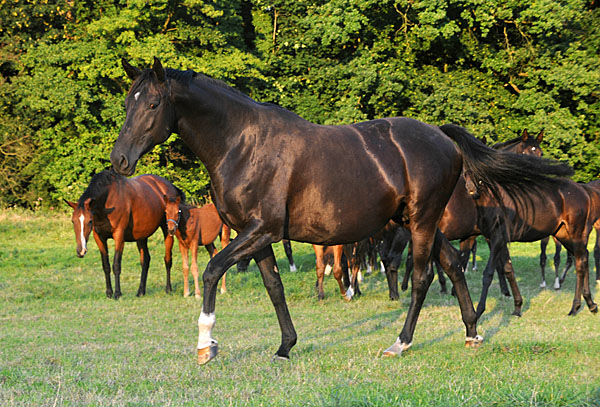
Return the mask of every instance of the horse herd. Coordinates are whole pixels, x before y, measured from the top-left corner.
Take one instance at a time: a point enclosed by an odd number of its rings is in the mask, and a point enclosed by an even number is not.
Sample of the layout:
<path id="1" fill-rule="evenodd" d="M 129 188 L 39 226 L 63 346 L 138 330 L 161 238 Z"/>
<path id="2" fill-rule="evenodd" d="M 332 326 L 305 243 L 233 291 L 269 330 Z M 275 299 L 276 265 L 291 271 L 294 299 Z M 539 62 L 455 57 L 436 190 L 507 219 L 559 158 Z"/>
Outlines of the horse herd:
<path id="1" fill-rule="evenodd" d="M 187 252 L 191 249 L 195 294 L 204 301 L 198 323 L 198 363 L 204 364 L 216 357 L 219 347 L 213 336 L 217 283 L 231 266 L 246 267 L 251 257 L 256 261 L 279 322 L 283 340 L 274 358 L 287 359 L 298 338 L 288 311 L 283 287 L 271 245 L 282 240 L 293 268 L 289 240 L 312 243 L 317 257 L 317 296 L 323 299 L 324 251 L 334 252 L 334 274 L 346 299 L 359 292 L 357 274 L 367 252 L 374 259 L 373 248 L 377 248 L 385 269 L 391 299 L 398 299 L 398 267 L 403 250 L 410 249 L 402 288 L 406 289 L 409 275 L 412 281 L 411 299 L 404 326 L 395 342 L 382 353 L 386 356 L 398 356 L 412 345 L 417 319 L 437 264 L 441 283 L 446 284 L 439 267 L 450 277 L 465 326 L 467 346 L 478 346 L 484 340 L 477 332 L 477 323 L 485 309 L 487 291 L 496 270 L 504 293 L 508 293 L 505 277 L 514 297 L 514 315 L 520 315 L 522 303 L 508 248 L 509 241 L 542 241 L 543 250 L 551 235 L 573 257 L 576 273 L 575 294 L 569 316 L 579 312 L 582 295 L 591 313 L 598 310 L 590 291 L 587 243 L 592 228 L 600 229 L 600 181 L 583 184 L 571 181 L 572 168 L 541 156 L 542 132 L 535 138 L 525 132 L 511 141 L 490 147 L 457 125 L 432 126 L 409 118 L 388 118 L 341 126 L 320 126 L 307 121 L 279 106 L 258 102 L 219 81 L 196 72 L 165 69 L 156 57 L 152 68 L 141 70 L 122 60 L 124 70 L 133 83 L 125 99 L 126 117 L 110 157 L 113 169 L 95 175 L 77 203 L 71 202 L 78 255 L 83 257 L 91 230 L 100 250 L 106 281 L 106 295 L 117 298 L 121 295 L 119 279 L 124 241 L 137 241 L 143 271 L 137 295 L 144 295 L 149 261 L 147 238 L 160 227 L 165 238 L 166 290 L 170 291 L 171 248 L 176 235 L 184 261 L 184 294 L 189 295 Z M 199 209 L 186 204 L 183 192 L 168 181 L 152 174 L 130 178 L 140 157 L 176 132 L 204 164 L 211 178 L 212 203 Z M 473 305 L 463 272 L 477 236 L 484 235 L 491 249 L 483 276 L 483 290 L 476 310 Z M 212 257 L 203 274 L 203 296 L 199 289 L 196 257 L 198 245 L 205 245 Z M 115 289 L 111 285 L 107 238 L 115 239 L 114 263 Z M 217 253 L 212 242 L 220 235 L 223 249 Z M 460 253 L 448 240 L 460 240 Z M 594 255 L 598 266 L 600 251 L 597 241 Z M 556 289 L 562 282 L 557 269 Z M 230 242 L 230 228 L 238 233 Z M 545 252 L 541 262 L 543 275 Z"/>

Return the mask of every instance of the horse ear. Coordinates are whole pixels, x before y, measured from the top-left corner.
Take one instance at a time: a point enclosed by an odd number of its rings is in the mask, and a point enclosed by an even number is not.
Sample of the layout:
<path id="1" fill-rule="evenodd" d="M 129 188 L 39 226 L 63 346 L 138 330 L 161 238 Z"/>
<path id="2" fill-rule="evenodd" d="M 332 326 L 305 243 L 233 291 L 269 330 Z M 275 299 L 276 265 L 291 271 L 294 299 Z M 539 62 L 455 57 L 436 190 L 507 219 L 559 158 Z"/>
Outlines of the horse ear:
<path id="1" fill-rule="evenodd" d="M 481 142 L 487 145 L 487 138 L 484 134 L 484 136 L 480 136 L 482 137 L 480 138 Z"/>
<path id="2" fill-rule="evenodd" d="M 84 202 L 84 206 L 86 210 L 90 210 L 90 206 L 92 202 L 92 198 L 87 198 Z"/>
<path id="3" fill-rule="evenodd" d="M 64 202 L 72 208 L 75 209 L 77 208 L 77 203 L 69 201 L 65 199 L 63 199 Z"/>
<path id="4" fill-rule="evenodd" d="M 131 66 L 125 58 L 122 58 L 122 65 L 128 77 L 133 81 L 135 81 L 141 74 L 142 73 L 140 69 L 135 67 Z"/>
<path id="5" fill-rule="evenodd" d="M 524 131 L 523 129 L 522 136 L 522 141 L 527 141 L 529 137 L 529 135 L 526 129 Z"/>
<path id="6" fill-rule="evenodd" d="M 160 83 L 165 81 L 166 74 L 164 69 L 158 58 L 154 57 L 154 61 L 153 66 L 152 68 L 156 75 Z"/>
<path id="7" fill-rule="evenodd" d="M 541 143 L 543 138 L 544 132 L 543 128 L 539 133 L 536 138 L 536 141 L 539 143 Z"/>
<path id="8" fill-rule="evenodd" d="M 179 205 L 181 202 L 181 196 L 178 195 L 176 198 L 176 203 Z"/>

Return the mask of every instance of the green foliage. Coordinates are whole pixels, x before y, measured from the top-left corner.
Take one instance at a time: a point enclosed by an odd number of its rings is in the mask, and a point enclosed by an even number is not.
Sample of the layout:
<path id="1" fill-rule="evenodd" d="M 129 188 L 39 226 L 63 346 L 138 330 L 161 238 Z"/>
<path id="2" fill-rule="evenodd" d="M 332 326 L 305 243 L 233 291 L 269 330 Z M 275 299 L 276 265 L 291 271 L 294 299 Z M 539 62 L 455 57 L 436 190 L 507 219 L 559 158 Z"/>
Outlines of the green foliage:
<path id="1" fill-rule="evenodd" d="M 119 63 L 122 57 L 145 68 L 157 55 L 167 67 L 195 70 L 223 80 L 260 101 L 278 103 L 309 120 L 324 124 L 342 124 L 381 117 L 407 115 L 435 124 L 455 122 L 492 141 L 504 141 L 526 129 L 533 132 L 545 129 L 545 155 L 568 162 L 575 168 L 578 182 L 600 178 L 600 15 L 596 3 L 580 0 L 531 2 L 463 0 L 334 0 L 313 2 L 281 0 L 173 0 L 113 2 L 104 0 L 57 3 L 44 0 L 2 0 L 0 13 L 0 205 L 32 205 L 40 197 L 50 204 L 65 196 L 74 199 L 88 183 L 92 174 L 109 166 L 108 157 L 124 118 L 123 101 L 130 84 Z M 190 196 L 202 201 L 208 192 L 208 173 L 190 152 L 175 136 L 165 145 L 158 147 L 140 163 L 139 171 L 157 173 L 174 180 Z"/>

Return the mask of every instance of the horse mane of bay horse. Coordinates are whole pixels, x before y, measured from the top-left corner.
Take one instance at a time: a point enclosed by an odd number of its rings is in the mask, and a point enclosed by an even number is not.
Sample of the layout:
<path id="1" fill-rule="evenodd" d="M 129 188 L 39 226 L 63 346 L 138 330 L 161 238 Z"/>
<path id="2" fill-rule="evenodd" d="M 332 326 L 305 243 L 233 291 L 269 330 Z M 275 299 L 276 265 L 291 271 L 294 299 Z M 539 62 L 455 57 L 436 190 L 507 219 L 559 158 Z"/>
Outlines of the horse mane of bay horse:
<path id="1" fill-rule="evenodd" d="M 188 276 L 190 268 L 188 264 L 189 254 L 191 250 L 191 270 L 194 282 L 196 298 L 201 298 L 198 277 L 198 268 L 197 261 L 198 247 L 203 244 L 211 258 L 218 252 L 214 244 L 215 240 L 219 237 L 223 248 L 229 244 L 230 238 L 230 228 L 222 222 L 214 205 L 210 203 L 198 208 L 185 202 L 185 196 L 180 190 L 175 197 L 165 195 L 166 206 L 165 211 L 168 228 L 168 234 L 177 238 L 182 257 L 184 289 L 182 296 L 186 297 L 190 295 Z M 222 280 L 221 293 L 226 293 L 226 277 L 224 273 Z"/>
<path id="2" fill-rule="evenodd" d="M 164 194 L 175 194 L 177 188 L 166 179 L 155 175 L 142 175 L 129 179 L 110 170 L 106 170 L 93 176 L 90 183 L 77 202 L 64 201 L 73 208 L 72 219 L 77 247 L 77 255 L 82 258 L 87 252 L 87 243 L 91 230 L 100 252 L 106 284 L 106 296 L 117 299 L 122 295 L 120 284 L 121 260 L 125 242 L 137 242 L 142 269 L 140 283 L 137 296 L 145 295 L 147 276 L 150 260 L 150 255 L 146 241 L 158 228 L 162 230 L 165 242 L 166 292 L 171 292 L 170 271 L 172 263 L 172 253 L 173 237 L 168 235 L 164 214 L 165 202 L 163 198 Z M 107 240 L 111 238 L 115 241 L 115 254 L 112 268 L 115 279 L 114 294 L 111 282 Z"/>
<path id="3" fill-rule="evenodd" d="M 414 267 L 411 300 L 404 325 L 395 343 L 382 353 L 386 356 L 399 355 L 411 346 L 418 317 L 430 283 L 426 270 L 431 255 L 440 262 L 454 284 L 466 332 L 465 344 L 476 346 L 483 342 L 477 331 L 477 318 L 456 251 L 436 226 L 462 171 L 485 183 L 488 189 L 500 195 L 500 189 L 516 194 L 532 182 L 551 182 L 552 178 L 565 172 L 565 165 L 542 160 L 534 161 L 493 150 L 477 140 L 464 129 L 454 125 L 434 126 L 408 118 L 385 118 L 350 125 L 324 126 L 310 123 L 294 113 L 273 104 L 258 102 L 221 82 L 195 72 L 165 69 L 156 57 L 152 68 L 141 70 L 122 60 L 126 74 L 133 82 L 125 100 L 126 118 L 110 155 L 113 168 L 121 174 L 132 175 L 141 156 L 175 132 L 202 161 L 210 176 L 213 201 L 222 219 L 239 234 L 229 245 L 210 260 L 203 275 L 203 306 L 198 322 L 198 363 L 207 363 L 217 355 L 218 344 L 211 334 L 216 321 L 215 308 L 218 281 L 229 267 L 250 256 L 256 261 L 277 316 L 283 338 L 274 358 L 287 359 L 298 338 L 286 304 L 283 286 L 271 245 L 283 239 L 326 245 L 353 243 L 372 235 L 393 219 L 400 222 L 407 217 L 412 241 Z M 338 160 L 340 148 L 352 155 L 352 160 Z"/>

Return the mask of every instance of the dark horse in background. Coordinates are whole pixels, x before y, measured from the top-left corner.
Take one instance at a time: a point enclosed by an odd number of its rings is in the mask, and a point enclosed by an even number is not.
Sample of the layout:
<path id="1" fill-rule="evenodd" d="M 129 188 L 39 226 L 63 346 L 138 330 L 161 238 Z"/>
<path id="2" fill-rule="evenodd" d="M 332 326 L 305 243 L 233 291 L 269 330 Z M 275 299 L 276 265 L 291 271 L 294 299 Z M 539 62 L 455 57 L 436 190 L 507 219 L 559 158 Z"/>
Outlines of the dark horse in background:
<path id="1" fill-rule="evenodd" d="M 531 182 L 551 183 L 553 179 L 546 174 L 565 174 L 565 166 L 547 161 L 523 159 L 518 155 L 501 153 L 486 146 L 457 125 L 433 126 L 408 118 L 388 118 L 341 126 L 324 126 L 311 123 L 291 112 L 273 104 L 259 103 L 223 83 L 193 71 L 165 70 L 155 57 L 152 69 L 141 70 L 122 60 L 124 68 L 133 83 L 125 99 L 126 118 L 111 154 L 112 167 L 121 174 L 133 175 L 138 159 L 175 132 L 204 163 L 210 176 L 213 200 L 224 222 L 238 232 L 238 236 L 209 262 L 203 276 L 204 289 L 203 308 L 198 321 L 198 363 L 206 363 L 217 355 L 217 343 L 212 337 L 218 281 L 228 268 L 251 255 L 258 265 L 266 288 L 275 309 L 282 334 L 281 344 L 274 357 L 286 359 L 298 339 L 286 303 L 283 287 L 271 245 L 283 239 L 326 245 L 354 243 L 377 232 L 391 219 L 408 219 L 412 242 L 414 267 L 411 300 L 404 326 L 395 343 L 383 353 L 389 356 L 398 355 L 411 346 L 418 316 L 431 281 L 426 271 L 431 256 L 440 261 L 455 287 L 469 346 L 483 341 L 477 333 L 477 319 L 456 251 L 436 227 L 464 166 L 475 179 L 483 179 L 490 189 L 520 190 Z"/>
<path id="2" fill-rule="evenodd" d="M 72 219 L 77 246 L 77 256 L 82 257 L 87 253 L 87 241 L 91 230 L 101 255 L 103 269 L 105 274 L 107 297 L 113 297 L 113 292 L 110 275 L 111 269 L 109 261 L 107 240 L 113 238 L 115 245 L 113 268 L 115 282 L 114 299 L 122 296 L 120 284 L 121 262 L 125 242 L 137 242 L 142 269 L 140 283 L 137 296 L 145 295 L 148 270 L 150 262 L 150 255 L 147 244 L 148 238 L 160 227 L 165 240 L 166 291 L 171 293 L 170 271 L 172 264 L 172 255 L 173 237 L 167 234 L 164 196 L 175 194 L 177 189 L 172 183 L 161 177 L 154 175 L 142 175 L 129 179 L 110 170 L 106 170 L 93 176 L 87 188 L 76 203 L 66 201 L 73 209 Z"/>
<path id="3" fill-rule="evenodd" d="M 481 219 L 481 213 L 476 202 L 468 192 L 468 189 L 474 189 L 473 185 L 467 185 L 470 180 L 461 175 L 446 207 L 439 225 L 440 230 L 451 241 L 460 240 L 460 256 L 463 268 L 466 269 L 470 253 L 473 249 L 476 236 L 483 234 L 486 238 L 490 249 L 490 257 L 494 259 L 492 250 L 509 250 L 502 246 L 503 241 L 498 242 L 494 240 L 490 226 L 481 227 L 482 223 L 486 226 L 485 219 Z M 493 145 L 494 149 L 517 154 L 540 157 L 541 153 L 540 143 L 544 134 L 540 132 L 537 137 L 531 137 L 525 129 L 521 135 L 507 141 Z M 516 290 L 516 280 L 510 270 L 502 269 L 497 270 L 501 291 L 506 296 L 510 296 L 505 275 L 509 278 L 512 290 Z M 407 263 L 406 271 L 402 283 L 402 290 L 407 290 L 408 280 L 412 270 L 410 259 Z M 515 315 L 520 315 L 520 310 L 522 303 L 520 296 L 515 296 Z M 486 282 L 486 275 L 485 271 L 483 285 L 488 287 L 491 282 Z M 392 293 L 397 297 L 397 285 L 389 288 L 396 290 Z M 488 267 L 497 268 L 495 264 L 488 262 Z M 479 304 L 485 304 L 483 293 Z M 483 312 L 481 305 L 477 308 L 479 314 Z M 502 217 L 493 219 L 503 222 Z M 498 226 L 492 222 L 491 226 Z"/>

